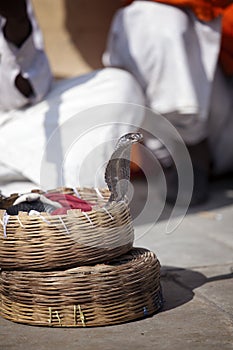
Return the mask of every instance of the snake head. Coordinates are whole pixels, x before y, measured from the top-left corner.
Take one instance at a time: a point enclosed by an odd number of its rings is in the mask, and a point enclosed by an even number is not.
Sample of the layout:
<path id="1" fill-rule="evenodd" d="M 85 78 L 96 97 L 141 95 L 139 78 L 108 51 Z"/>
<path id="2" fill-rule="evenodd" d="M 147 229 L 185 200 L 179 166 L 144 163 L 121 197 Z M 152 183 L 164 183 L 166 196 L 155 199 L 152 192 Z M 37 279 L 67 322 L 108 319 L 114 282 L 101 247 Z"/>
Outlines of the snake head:
<path id="1" fill-rule="evenodd" d="M 119 144 L 123 143 L 125 144 L 129 143 L 133 144 L 139 142 L 141 142 L 143 139 L 143 135 L 139 132 L 136 132 L 132 133 L 128 133 L 122 136 L 119 141 Z"/>
<path id="2" fill-rule="evenodd" d="M 143 140 L 143 135 L 137 131 L 133 133 L 128 133 L 122 136 L 117 143 L 116 147 L 106 167 L 105 174 L 105 180 L 111 193 L 110 197 L 109 202 L 116 201 L 124 200 L 126 193 L 127 193 L 128 183 L 130 180 L 130 158 L 131 148 L 132 144 L 139 142 Z"/>

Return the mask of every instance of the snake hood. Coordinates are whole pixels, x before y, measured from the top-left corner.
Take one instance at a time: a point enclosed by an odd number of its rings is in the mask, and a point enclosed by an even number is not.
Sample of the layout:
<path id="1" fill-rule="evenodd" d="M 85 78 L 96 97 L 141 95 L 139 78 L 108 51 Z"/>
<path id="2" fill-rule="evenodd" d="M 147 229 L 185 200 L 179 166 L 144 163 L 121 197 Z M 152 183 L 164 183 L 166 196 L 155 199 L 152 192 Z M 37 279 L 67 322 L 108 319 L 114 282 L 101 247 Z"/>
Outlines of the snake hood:
<path id="1" fill-rule="evenodd" d="M 106 167 L 105 174 L 105 180 L 111 193 L 109 200 L 109 202 L 116 201 L 124 200 L 128 189 L 128 184 L 130 180 L 130 157 L 132 145 L 143 140 L 143 135 L 138 132 L 133 133 L 129 133 L 124 135 L 119 139 L 117 143 L 114 151 Z"/>

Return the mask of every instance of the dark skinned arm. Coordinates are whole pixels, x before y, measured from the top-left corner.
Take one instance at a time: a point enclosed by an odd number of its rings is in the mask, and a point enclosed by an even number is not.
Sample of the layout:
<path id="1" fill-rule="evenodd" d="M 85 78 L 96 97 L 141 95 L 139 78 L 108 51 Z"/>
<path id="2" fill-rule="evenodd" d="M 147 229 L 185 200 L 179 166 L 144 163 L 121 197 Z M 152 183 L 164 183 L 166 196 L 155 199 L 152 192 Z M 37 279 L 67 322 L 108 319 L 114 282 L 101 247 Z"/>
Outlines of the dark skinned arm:
<path id="1" fill-rule="evenodd" d="M 13 44 L 17 47 L 20 48 L 20 47 L 30 35 L 32 31 L 32 26 L 27 14 L 26 4 L 26 0 L 0 0 L 0 15 L 6 19 L 6 22 L 3 28 L 3 33 L 7 41 Z M 33 94 L 33 91 L 30 82 L 26 79 L 20 74 L 18 74 L 15 80 L 15 84 L 18 90 L 26 97 L 28 97 Z"/>

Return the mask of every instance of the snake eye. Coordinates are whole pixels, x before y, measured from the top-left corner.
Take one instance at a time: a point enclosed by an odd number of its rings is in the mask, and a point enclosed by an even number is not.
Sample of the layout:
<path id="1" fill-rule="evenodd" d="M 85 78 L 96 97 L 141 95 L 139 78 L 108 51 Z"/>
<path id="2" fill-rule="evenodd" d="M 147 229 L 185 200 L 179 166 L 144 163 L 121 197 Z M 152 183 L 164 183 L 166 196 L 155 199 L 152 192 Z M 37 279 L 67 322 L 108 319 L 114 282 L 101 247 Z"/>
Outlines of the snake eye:
<path id="1" fill-rule="evenodd" d="M 133 134 L 131 138 L 133 140 L 131 141 L 136 141 L 137 142 L 141 140 L 142 139 L 142 135 L 140 133 L 136 133 L 134 134 Z"/>

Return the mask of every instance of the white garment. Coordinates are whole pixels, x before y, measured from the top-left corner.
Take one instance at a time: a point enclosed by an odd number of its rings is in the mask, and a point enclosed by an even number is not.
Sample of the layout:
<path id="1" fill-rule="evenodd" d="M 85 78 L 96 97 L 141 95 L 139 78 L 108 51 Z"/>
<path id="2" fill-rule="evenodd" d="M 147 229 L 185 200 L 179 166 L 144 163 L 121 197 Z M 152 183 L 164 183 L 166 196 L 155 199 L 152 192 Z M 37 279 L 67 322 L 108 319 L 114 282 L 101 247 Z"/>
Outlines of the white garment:
<path id="1" fill-rule="evenodd" d="M 42 37 L 32 10 L 29 0 L 27 0 L 27 11 L 32 24 L 32 33 L 19 49 L 7 41 L 0 30 L 0 160 L 0 190 L 7 195 L 13 192 L 18 192 L 22 193 L 36 187 L 41 187 L 46 190 L 60 186 L 106 186 L 104 179 L 104 170 L 118 138 L 124 133 L 138 129 L 142 122 L 144 110 L 141 106 L 145 103 L 143 94 L 139 85 L 133 77 L 127 72 L 111 68 L 93 72 L 78 78 L 65 80 L 54 85 L 44 101 L 39 102 L 46 94 L 51 84 L 51 74 L 47 58 L 43 49 Z M 15 78 L 20 73 L 29 80 L 34 91 L 34 96 L 27 99 L 19 92 L 15 85 Z M 5 25 L 5 19 L 0 17 L 0 29 Z"/>
<path id="2" fill-rule="evenodd" d="M 220 47 L 221 31 L 221 18 L 219 17 L 207 23 L 199 21 L 190 11 L 159 3 L 138 0 L 117 12 L 114 18 L 110 31 L 106 51 L 103 56 L 103 63 L 107 66 L 120 67 L 132 73 L 140 84 L 146 95 L 147 105 L 167 118 L 177 129 L 187 144 L 195 144 L 207 137 L 209 137 L 215 165 L 215 171 L 219 173 L 233 168 L 232 155 L 228 152 L 223 152 L 223 150 L 233 149 L 233 135 L 232 116 L 233 105 L 232 92 L 232 82 L 224 78 L 221 72 L 216 73 L 217 62 Z M 222 97 L 223 93 L 212 92 L 214 85 L 219 86 L 224 85 L 224 90 L 228 91 L 224 99 L 227 103 L 223 103 Z M 215 120 L 223 121 L 220 135 L 217 121 L 215 129 Z M 222 107 L 214 109 L 212 105 Z M 229 133 L 226 141 L 225 132 Z"/>
<path id="3" fill-rule="evenodd" d="M 7 120 L 0 128 L 0 147 L 1 151 L 0 162 L 7 168 L 17 172 L 21 181 L 23 177 L 33 182 L 32 188 L 39 187 L 46 189 L 62 186 L 106 186 L 104 179 L 104 168 L 112 153 L 117 139 L 125 133 L 137 130 L 141 125 L 144 114 L 144 96 L 140 87 L 131 74 L 122 70 L 111 68 L 106 68 L 80 77 L 60 82 L 55 85 L 44 101 L 22 110 L 7 112 L 3 115 L 3 119 Z M 12 191 L 10 186 L 2 183 L 2 191 L 7 194 Z M 24 192 L 23 182 L 19 182 L 18 187 L 18 192 Z"/>
<path id="4" fill-rule="evenodd" d="M 29 0 L 27 0 L 27 10 L 32 26 L 32 32 L 19 49 L 11 43 L 7 42 L 3 34 L 2 29 L 5 23 L 5 19 L 0 16 L 0 110 L 8 110 L 20 108 L 28 103 L 35 103 L 41 100 L 48 91 L 51 84 L 52 78 L 49 65 L 43 46 L 43 42 L 41 33 L 34 15 L 32 7 Z M 34 94 L 30 98 L 26 98 L 15 86 L 15 78 L 20 73 L 24 78 L 28 79 L 32 87 Z"/>

